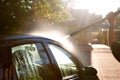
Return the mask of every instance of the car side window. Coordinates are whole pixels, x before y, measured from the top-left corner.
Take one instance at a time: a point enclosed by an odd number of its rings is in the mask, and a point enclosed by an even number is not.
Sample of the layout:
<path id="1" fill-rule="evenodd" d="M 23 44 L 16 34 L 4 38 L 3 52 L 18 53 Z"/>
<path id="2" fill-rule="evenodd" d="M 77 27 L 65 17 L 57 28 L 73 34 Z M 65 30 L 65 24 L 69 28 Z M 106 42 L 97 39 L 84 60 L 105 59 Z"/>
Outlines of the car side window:
<path id="1" fill-rule="evenodd" d="M 18 80 L 53 80 L 52 72 L 49 67 L 50 63 L 47 56 L 46 52 L 42 45 L 43 44 L 37 43 L 39 44 L 25 44 L 13 47 L 12 48 L 12 58 L 13 64 L 15 67 L 16 72 L 17 74 Z"/>
<path id="2" fill-rule="evenodd" d="M 56 60 L 62 75 L 63 79 L 66 77 L 73 75 L 78 73 L 78 69 L 76 65 L 71 58 L 72 56 L 65 50 L 63 48 L 53 44 L 49 44 L 49 46 Z"/>

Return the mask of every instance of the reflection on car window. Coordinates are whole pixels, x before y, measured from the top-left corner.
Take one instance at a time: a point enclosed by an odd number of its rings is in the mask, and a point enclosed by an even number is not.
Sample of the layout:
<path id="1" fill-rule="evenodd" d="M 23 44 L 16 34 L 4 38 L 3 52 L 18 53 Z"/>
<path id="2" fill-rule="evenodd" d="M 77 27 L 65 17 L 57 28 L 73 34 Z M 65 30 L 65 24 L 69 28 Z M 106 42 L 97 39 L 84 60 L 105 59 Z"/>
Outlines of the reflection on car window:
<path id="1" fill-rule="evenodd" d="M 51 50 L 52 51 L 55 58 L 57 62 L 61 72 L 63 78 L 77 73 L 78 71 L 78 70 L 75 64 L 71 59 L 71 55 L 66 51 L 62 48 L 56 45 L 50 44 L 49 45 L 49 46 Z"/>
<path id="2" fill-rule="evenodd" d="M 44 49 L 41 44 L 39 46 L 40 50 L 40 54 L 39 54 L 36 44 L 25 44 L 23 45 L 17 46 L 12 48 L 12 52 L 13 62 L 15 64 L 13 64 L 15 67 L 17 75 L 19 80 L 46 80 L 50 79 L 48 78 L 53 79 L 49 77 L 51 73 L 47 71 L 51 71 L 49 69 L 48 63 L 49 65 L 49 62 L 44 60 L 48 60 L 46 56 L 46 54 L 44 50 Z M 43 54 L 45 55 L 42 55 Z"/>

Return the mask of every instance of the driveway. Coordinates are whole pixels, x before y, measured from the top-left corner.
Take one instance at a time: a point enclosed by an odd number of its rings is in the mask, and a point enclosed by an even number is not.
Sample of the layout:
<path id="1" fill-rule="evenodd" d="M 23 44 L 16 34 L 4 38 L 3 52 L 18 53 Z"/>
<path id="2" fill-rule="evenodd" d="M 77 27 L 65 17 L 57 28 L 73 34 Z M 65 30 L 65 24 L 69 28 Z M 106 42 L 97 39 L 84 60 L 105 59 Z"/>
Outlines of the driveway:
<path id="1" fill-rule="evenodd" d="M 99 80 L 120 80 L 120 64 L 113 56 L 109 47 L 105 45 L 99 44 L 93 44 L 91 45 L 93 49 L 91 53 L 91 64 L 93 67 L 97 69 L 99 78 L 101 79 Z"/>

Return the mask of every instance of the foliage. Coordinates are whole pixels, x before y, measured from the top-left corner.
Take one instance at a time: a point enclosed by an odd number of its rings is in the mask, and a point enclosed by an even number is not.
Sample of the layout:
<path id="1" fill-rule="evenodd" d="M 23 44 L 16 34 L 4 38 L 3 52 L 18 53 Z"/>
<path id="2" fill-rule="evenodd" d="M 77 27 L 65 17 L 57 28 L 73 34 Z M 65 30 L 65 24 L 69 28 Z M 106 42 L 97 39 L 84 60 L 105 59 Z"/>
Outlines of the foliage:
<path id="1" fill-rule="evenodd" d="M 70 16 L 71 18 L 70 13 L 68 9 L 64 4 L 65 3 L 59 0 L 44 0 L 42 1 L 39 3 L 40 2 L 35 2 L 35 4 L 33 6 L 34 9 L 33 9 L 35 13 L 36 18 L 37 17 L 40 16 L 42 16 L 38 18 L 41 18 L 43 15 L 44 17 L 45 18 L 51 20 L 54 22 L 62 22 L 70 20 Z"/>
<path id="2" fill-rule="evenodd" d="M 71 19 L 71 15 L 68 8 L 66 7 L 69 6 L 65 4 L 67 4 L 67 1 L 63 0 L 1 0 L 0 3 L 0 24 L 1 30 L 5 29 L 6 30 L 12 30 L 17 31 L 15 30 L 19 28 L 17 27 L 23 28 L 28 26 L 32 26 L 33 23 L 34 25 L 34 23 L 42 20 L 43 21 L 49 21 L 58 23 L 61 22 L 67 21 Z"/>

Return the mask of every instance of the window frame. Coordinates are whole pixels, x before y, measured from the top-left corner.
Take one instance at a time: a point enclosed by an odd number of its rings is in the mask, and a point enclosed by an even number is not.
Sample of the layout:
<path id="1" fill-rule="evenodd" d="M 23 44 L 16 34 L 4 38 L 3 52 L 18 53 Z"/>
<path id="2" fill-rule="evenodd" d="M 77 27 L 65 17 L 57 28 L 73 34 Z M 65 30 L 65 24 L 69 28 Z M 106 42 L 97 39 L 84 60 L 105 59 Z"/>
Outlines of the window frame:
<path id="1" fill-rule="evenodd" d="M 52 69 L 54 76 L 53 74 L 54 80 L 61 80 L 62 78 L 61 74 L 56 61 L 53 54 L 52 53 L 49 47 L 48 48 L 48 44 L 54 44 L 59 46 L 63 48 L 67 51 L 67 52 L 72 53 L 68 51 L 63 45 L 58 42 L 51 40 L 47 39 L 35 38 L 36 39 L 32 38 L 26 39 L 27 38 L 23 39 L 18 39 L 12 40 L 12 39 L 5 42 L 6 45 L 3 45 L 7 48 L 8 52 L 7 50 L 8 53 L 6 53 L 12 55 L 11 50 L 12 47 L 18 46 L 24 44 L 30 44 L 37 43 L 41 43 L 46 51 L 46 53 L 49 59 L 51 65 L 51 69 Z M 82 73 L 81 75 L 83 66 L 80 62 L 80 61 L 77 60 L 71 53 L 70 56 L 71 54 L 73 58 L 79 69 L 79 74 L 78 75 L 80 76 L 78 76 L 81 80 L 83 76 Z M 12 79 L 15 80 L 17 79 L 17 76 L 16 71 L 14 71 L 15 75 L 16 78 Z M 14 68 L 14 69 L 16 68 L 12 65 Z M 65 80 L 68 79 L 67 77 Z M 69 78 L 70 80 L 70 77 Z"/>
<path id="2" fill-rule="evenodd" d="M 11 55 L 10 57 L 12 56 L 12 51 L 11 50 L 12 47 L 19 46 L 19 45 L 24 45 L 24 44 L 36 44 L 36 46 L 39 45 L 39 43 L 43 45 L 43 48 L 44 48 L 48 57 L 48 60 L 49 60 L 51 67 L 51 69 L 53 73 L 53 78 L 54 78 L 54 80 L 60 79 L 60 76 L 58 72 L 58 70 L 56 70 L 56 67 L 54 66 L 55 63 L 54 62 L 56 61 L 54 59 L 52 59 L 53 57 L 51 56 L 51 54 L 48 49 L 48 50 L 46 45 L 47 44 L 47 41 L 46 40 L 41 40 L 41 39 L 22 39 L 22 40 L 18 40 L 18 41 L 16 40 L 9 43 L 9 53 Z M 12 66 L 14 69 L 15 70 L 15 66 L 13 66 L 13 62 L 12 62 Z M 15 75 L 17 79 L 17 74 L 16 71 L 15 71 Z M 37 47 L 38 48 L 38 51 L 40 53 L 39 48 Z M 56 75 L 55 77 L 54 75 Z M 51 58 L 52 57 L 52 58 Z M 56 74 L 57 74 L 57 75 Z"/>

